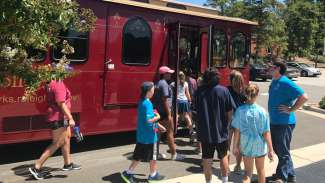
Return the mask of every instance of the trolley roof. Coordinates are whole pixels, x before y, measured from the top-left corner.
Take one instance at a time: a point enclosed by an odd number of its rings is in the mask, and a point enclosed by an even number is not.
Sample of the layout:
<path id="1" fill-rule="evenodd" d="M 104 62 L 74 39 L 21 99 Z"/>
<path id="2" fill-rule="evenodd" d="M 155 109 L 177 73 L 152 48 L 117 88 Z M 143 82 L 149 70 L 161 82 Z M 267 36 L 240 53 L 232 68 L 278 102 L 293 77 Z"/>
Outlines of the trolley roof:
<path id="1" fill-rule="evenodd" d="M 161 6 L 153 4 L 139 2 L 128 0 L 104 0 L 102 1 L 108 2 L 125 5 L 144 8 L 149 9 L 158 10 L 168 12 L 181 14 L 194 16 L 208 18 L 213 19 L 239 23 L 253 25 L 258 25 L 258 23 L 253 21 L 246 20 L 246 19 L 230 17 L 223 16 L 206 13 L 200 12 L 194 12 L 196 11 L 178 9 L 169 7 Z"/>

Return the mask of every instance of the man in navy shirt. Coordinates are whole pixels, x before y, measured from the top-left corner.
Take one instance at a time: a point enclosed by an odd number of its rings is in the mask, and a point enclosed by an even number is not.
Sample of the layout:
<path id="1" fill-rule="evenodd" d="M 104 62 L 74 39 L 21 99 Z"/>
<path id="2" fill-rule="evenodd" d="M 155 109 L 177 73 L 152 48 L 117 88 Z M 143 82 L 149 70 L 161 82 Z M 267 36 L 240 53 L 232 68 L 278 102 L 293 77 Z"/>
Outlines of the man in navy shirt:
<path id="1" fill-rule="evenodd" d="M 273 176 L 273 182 L 277 183 L 294 182 L 296 181 L 296 177 L 290 153 L 290 145 L 293 131 L 295 127 L 296 121 L 294 112 L 300 108 L 308 99 L 307 96 L 302 89 L 284 75 L 286 71 L 286 65 L 281 62 L 276 62 L 273 64 L 272 71 L 273 79 L 269 88 L 269 93 L 268 108 L 270 116 L 271 132 L 272 138 L 272 142 L 274 150 L 277 155 L 279 160 L 276 172 Z"/>
<path id="2" fill-rule="evenodd" d="M 229 126 L 231 121 L 233 109 L 236 107 L 230 93 L 226 87 L 219 85 L 219 75 L 217 71 L 212 68 L 208 68 L 205 72 L 203 76 L 203 83 L 198 89 L 196 93 L 195 98 L 197 106 L 198 124 L 198 135 L 199 139 L 202 144 L 202 152 L 203 166 L 205 175 L 206 183 L 211 183 L 212 173 L 212 162 L 214 155 L 214 151 L 217 150 L 220 161 L 220 165 L 222 174 L 222 183 L 228 182 L 228 169 L 229 165 L 228 158 L 228 144 Z"/>
<path id="3" fill-rule="evenodd" d="M 174 124 L 172 116 L 172 101 L 173 93 L 171 88 L 169 84 L 168 83 L 171 79 L 171 77 L 174 72 L 175 71 L 166 66 L 161 66 L 159 69 L 160 78 L 161 78 L 158 82 L 155 87 L 156 93 L 153 100 L 154 106 L 156 110 L 157 110 L 161 117 L 161 118 L 160 122 L 166 127 L 167 131 L 167 138 L 172 160 L 182 160 L 186 157 L 176 152 L 176 146 L 174 136 Z"/>

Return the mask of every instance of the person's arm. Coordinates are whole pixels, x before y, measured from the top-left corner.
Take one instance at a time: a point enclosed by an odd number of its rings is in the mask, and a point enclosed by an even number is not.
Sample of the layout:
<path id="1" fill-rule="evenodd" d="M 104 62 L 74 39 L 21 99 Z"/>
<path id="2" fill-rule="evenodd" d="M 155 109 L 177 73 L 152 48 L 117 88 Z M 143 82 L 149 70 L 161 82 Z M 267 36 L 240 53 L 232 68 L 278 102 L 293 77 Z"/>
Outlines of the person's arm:
<path id="1" fill-rule="evenodd" d="M 156 112 L 154 117 L 150 119 L 148 119 L 148 123 L 153 123 L 159 120 L 160 118 L 160 117 L 159 113 Z"/>
<path id="2" fill-rule="evenodd" d="M 75 126 L 75 122 L 71 113 L 71 112 L 67 106 L 64 101 L 60 102 L 57 102 L 57 103 L 59 107 L 63 112 L 66 117 L 67 115 L 67 117 L 69 121 L 69 125 L 71 126 Z"/>
<path id="3" fill-rule="evenodd" d="M 185 94 L 189 102 L 193 101 L 192 100 L 189 92 L 189 88 L 187 84 L 187 87 L 185 89 Z"/>
<path id="4" fill-rule="evenodd" d="M 274 153 L 272 144 L 271 135 L 270 131 L 267 131 L 263 133 L 263 136 L 267 144 L 268 148 L 268 157 L 270 160 L 271 161 L 275 160 L 274 159 Z"/>
<path id="5" fill-rule="evenodd" d="M 234 132 L 233 147 L 233 154 L 237 156 L 240 154 L 239 146 L 240 138 L 240 133 L 239 129 L 234 128 Z"/>
<path id="6" fill-rule="evenodd" d="M 279 110 L 283 113 L 288 113 L 288 114 L 292 112 L 294 112 L 300 108 L 308 99 L 307 93 L 306 95 L 304 92 L 304 94 L 298 97 L 295 103 L 292 107 L 286 106 L 288 105 L 281 105 L 279 106 Z"/>
<path id="7" fill-rule="evenodd" d="M 169 106 L 167 97 L 163 97 L 163 105 L 167 116 L 169 121 L 173 120 L 172 119 L 172 116 L 171 111 Z"/>
<path id="8" fill-rule="evenodd" d="M 233 111 L 231 108 L 231 110 L 227 112 L 227 113 L 228 127 L 230 125 L 232 120 L 233 115 Z"/>

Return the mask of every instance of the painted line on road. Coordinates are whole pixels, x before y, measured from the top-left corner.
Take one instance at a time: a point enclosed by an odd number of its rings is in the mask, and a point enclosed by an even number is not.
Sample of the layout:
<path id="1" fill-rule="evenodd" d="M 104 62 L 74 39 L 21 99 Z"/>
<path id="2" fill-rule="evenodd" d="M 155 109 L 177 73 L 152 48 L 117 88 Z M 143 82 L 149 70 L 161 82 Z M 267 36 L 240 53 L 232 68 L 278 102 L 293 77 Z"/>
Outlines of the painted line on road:
<path id="1" fill-rule="evenodd" d="M 323 114 L 318 113 L 316 112 L 304 110 L 297 110 L 300 112 L 310 115 L 323 119 L 325 119 L 325 115 Z"/>
<path id="2" fill-rule="evenodd" d="M 311 164 L 316 163 L 320 161 L 325 160 L 325 143 L 321 143 L 314 145 L 310 146 L 301 148 L 291 151 L 292 158 L 294 163 L 295 169 L 307 166 Z M 205 181 L 204 174 L 193 174 L 188 176 L 180 177 L 163 181 L 165 183 L 188 183 L 192 182 L 199 183 L 204 183 Z M 265 163 L 266 176 L 270 176 L 275 172 L 278 161 L 277 157 L 276 159 L 275 157 L 275 161 L 270 163 L 267 159 Z M 221 183 L 221 180 L 215 175 L 213 175 L 212 180 L 212 182 Z M 240 177 L 235 177 L 237 178 L 231 178 L 235 182 L 240 181 Z M 235 165 L 233 163 L 231 166 L 230 164 L 230 166 L 232 170 Z M 254 170 L 255 175 L 256 174 L 256 170 Z"/>

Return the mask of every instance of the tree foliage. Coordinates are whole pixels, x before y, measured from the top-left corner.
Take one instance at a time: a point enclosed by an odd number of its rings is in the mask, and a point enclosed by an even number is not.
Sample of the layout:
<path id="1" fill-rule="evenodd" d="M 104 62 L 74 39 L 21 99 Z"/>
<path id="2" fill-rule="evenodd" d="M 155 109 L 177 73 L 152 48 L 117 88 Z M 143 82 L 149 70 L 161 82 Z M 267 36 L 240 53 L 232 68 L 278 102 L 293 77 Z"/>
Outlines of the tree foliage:
<path id="1" fill-rule="evenodd" d="M 279 57 L 284 53 L 286 57 L 319 55 L 323 53 L 325 33 L 325 0 L 287 0 L 283 1 L 275 0 L 207 0 L 206 5 L 214 7 L 219 10 L 221 15 L 243 18 L 259 22 L 259 26 L 254 29 L 253 35 L 256 39 L 257 43 L 257 51 L 261 48 L 270 48 L 275 57 Z"/>
<path id="2" fill-rule="evenodd" d="M 64 55 L 56 67 L 45 65 L 36 65 L 32 63 L 38 58 L 28 53 L 31 50 L 42 50 L 47 51 L 48 47 L 53 46 L 59 41 L 57 37 L 62 30 L 73 29 L 81 32 L 92 31 L 96 18 L 91 10 L 80 8 L 78 4 L 75 0 L 1 0 L 0 3 L 0 43 L 0 85 L 5 86 L 5 77 L 12 76 L 17 76 L 23 79 L 27 93 L 36 91 L 41 84 L 54 78 L 61 79 L 71 76 L 70 70 L 68 66 L 69 62 Z M 65 42 L 64 49 L 61 51 L 65 54 L 73 53 L 73 49 Z"/>

